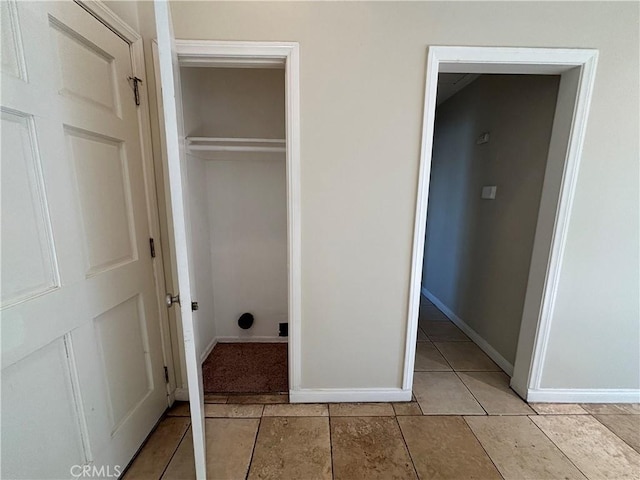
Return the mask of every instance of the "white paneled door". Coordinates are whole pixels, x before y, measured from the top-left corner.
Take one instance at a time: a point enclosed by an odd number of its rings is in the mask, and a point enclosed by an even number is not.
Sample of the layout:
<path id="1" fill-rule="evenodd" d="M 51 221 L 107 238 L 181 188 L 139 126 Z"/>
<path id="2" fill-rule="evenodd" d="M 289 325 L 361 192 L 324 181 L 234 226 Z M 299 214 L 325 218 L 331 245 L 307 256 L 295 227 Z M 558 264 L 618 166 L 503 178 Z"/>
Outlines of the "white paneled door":
<path id="1" fill-rule="evenodd" d="M 196 478 L 200 480 L 206 480 L 206 446 L 204 426 L 204 403 L 201 353 L 199 349 L 199 333 L 195 310 L 192 306 L 191 292 L 196 290 L 196 280 L 194 274 L 194 248 L 190 237 L 188 171 L 184 147 L 183 115 L 180 79 L 180 68 L 173 34 L 169 3 L 165 0 L 156 0 L 154 4 L 158 42 L 159 70 L 162 94 L 162 113 L 169 180 L 175 251 L 177 268 L 178 285 L 180 290 L 180 314 L 182 322 L 192 428 L 194 457 Z"/>
<path id="2" fill-rule="evenodd" d="M 136 107 L 131 81 L 130 45 L 74 2 L 26 2 L 2 1 L 1 192 L 2 478 L 73 478 L 83 465 L 95 466 L 105 477 L 114 476 L 128 463 L 167 405 L 158 310 L 149 245 L 149 219 Z"/>

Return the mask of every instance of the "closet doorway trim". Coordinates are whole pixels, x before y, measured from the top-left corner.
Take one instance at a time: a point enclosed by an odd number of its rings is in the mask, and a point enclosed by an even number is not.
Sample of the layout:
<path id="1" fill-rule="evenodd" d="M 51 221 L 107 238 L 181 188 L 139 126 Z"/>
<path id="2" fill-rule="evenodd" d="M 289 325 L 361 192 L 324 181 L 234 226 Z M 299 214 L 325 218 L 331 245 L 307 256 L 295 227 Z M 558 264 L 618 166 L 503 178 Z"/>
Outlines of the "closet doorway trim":
<path id="1" fill-rule="evenodd" d="M 176 40 L 176 49 L 180 64 L 186 66 L 250 68 L 285 68 L 286 160 L 287 205 L 288 302 L 289 339 L 288 343 L 289 385 L 290 397 L 300 389 L 302 356 L 301 351 L 301 216 L 300 193 L 300 93 L 299 44 L 295 42 L 218 41 L 186 40 Z"/>

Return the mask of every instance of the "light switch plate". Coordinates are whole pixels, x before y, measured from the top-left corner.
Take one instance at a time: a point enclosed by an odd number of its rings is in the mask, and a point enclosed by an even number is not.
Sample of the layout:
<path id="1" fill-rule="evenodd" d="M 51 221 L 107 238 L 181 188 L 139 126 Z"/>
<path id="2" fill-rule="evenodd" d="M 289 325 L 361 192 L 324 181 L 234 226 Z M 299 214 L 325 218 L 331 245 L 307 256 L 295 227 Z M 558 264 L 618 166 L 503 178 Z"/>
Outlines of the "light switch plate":
<path id="1" fill-rule="evenodd" d="M 484 199 L 489 199 L 493 200 L 496 196 L 497 186 L 483 186 L 482 191 L 481 198 Z"/>

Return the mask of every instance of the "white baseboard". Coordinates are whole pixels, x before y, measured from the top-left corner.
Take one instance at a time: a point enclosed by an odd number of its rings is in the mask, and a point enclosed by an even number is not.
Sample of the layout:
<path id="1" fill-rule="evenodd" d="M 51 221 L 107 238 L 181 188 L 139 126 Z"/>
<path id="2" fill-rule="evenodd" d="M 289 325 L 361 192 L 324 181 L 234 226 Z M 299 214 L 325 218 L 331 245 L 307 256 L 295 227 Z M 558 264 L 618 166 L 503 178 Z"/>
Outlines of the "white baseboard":
<path id="1" fill-rule="evenodd" d="M 489 343 L 445 305 L 434 295 L 423 286 L 420 292 L 433 303 L 481 349 L 510 377 L 513 375 L 513 365 L 509 362 L 492 347 Z"/>
<path id="2" fill-rule="evenodd" d="M 634 389 L 528 389 L 527 402 L 554 403 L 640 403 L 640 390 Z"/>
<path id="3" fill-rule="evenodd" d="M 393 389 L 310 389 L 290 390 L 289 395 L 290 403 L 331 403 L 344 402 L 348 403 L 357 402 L 402 402 L 411 401 L 412 395 L 411 390 Z M 176 401 L 189 401 L 188 389 L 184 388 L 176 388 L 174 393 Z"/>
<path id="4" fill-rule="evenodd" d="M 411 390 L 407 390 L 390 388 L 383 388 L 341 389 L 308 389 L 290 390 L 289 397 L 291 403 L 331 403 L 344 402 L 348 403 L 353 402 L 404 402 L 411 401 L 412 395 Z"/>
<path id="5" fill-rule="evenodd" d="M 272 336 L 259 336 L 245 337 L 223 336 L 216 339 L 218 343 L 288 343 L 288 337 Z"/>
<path id="6" fill-rule="evenodd" d="M 176 388 L 174 392 L 175 400 L 178 401 L 189 401 L 189 393 L 187 388 Z"/>
<path id="7" fill-rule="evenodd" d="M 205 349 L 200 358 L 201 363 L 203 363 L 207 358 L 217 343 L 217 339 L 215 336 Z"/>

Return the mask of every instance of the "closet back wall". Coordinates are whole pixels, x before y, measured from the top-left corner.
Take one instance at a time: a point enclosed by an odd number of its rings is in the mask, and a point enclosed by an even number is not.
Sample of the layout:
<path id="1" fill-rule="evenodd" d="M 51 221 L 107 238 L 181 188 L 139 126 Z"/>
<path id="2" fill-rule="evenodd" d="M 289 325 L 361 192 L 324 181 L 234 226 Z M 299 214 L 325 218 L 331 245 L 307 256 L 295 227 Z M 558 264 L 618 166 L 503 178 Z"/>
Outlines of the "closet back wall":
<path id="1" fill-rule="evenodd" d="M 202 160 L 205 168 L 203 178 L 206 208 L 206 217 L 196 219 L 208 228 L 209 242 L 208 258 L 211 274 L 215 332 L 218 341 L 248 340 L 265 341 L 278 339 L 278 323 L 287 321 L 287 224 L 286 161 L 283 153 L 237 152 L 219 153 L 212 159 Z M 187 132 L 188 136 L 285 139 L 285 86 L 284 69 L 183 68 L 185 75 L 198 93 L 198 119 Z M 252 329 L 243 330 L 238 327 L 237 320 L 243 312 L 250 312 L 256 317 Z"/>
<path id="2" fill-rule="evenodd" d="M 218 341 L 238 339 L 271 340 L 278 338 L 278 322 L 287 322 L 287 223 L 285 159 L 277 159 L 249 159 L 222 161 L 211 161 L 207 163 L 207 188 L 209 203 L 209 220 L 211 227 L 211 254 L 215 302 L 214 311 Z M 253 326 L 247 330 L 239 329 L 237 319 L 244 312 L 251 312 L 255 318 Z"/>
<path id="3" fill-rule="evenodd" d="M 202 92 L 199 104 L 200 124 L 199 129 L 187 134 L 194 136 L 240 137 L 251 138 L 270 138 L 283 139 L 285 135 L 285 69 L 223 68 L 182 68 L 187 74 L 197 79 L 198 91 Z"/>

